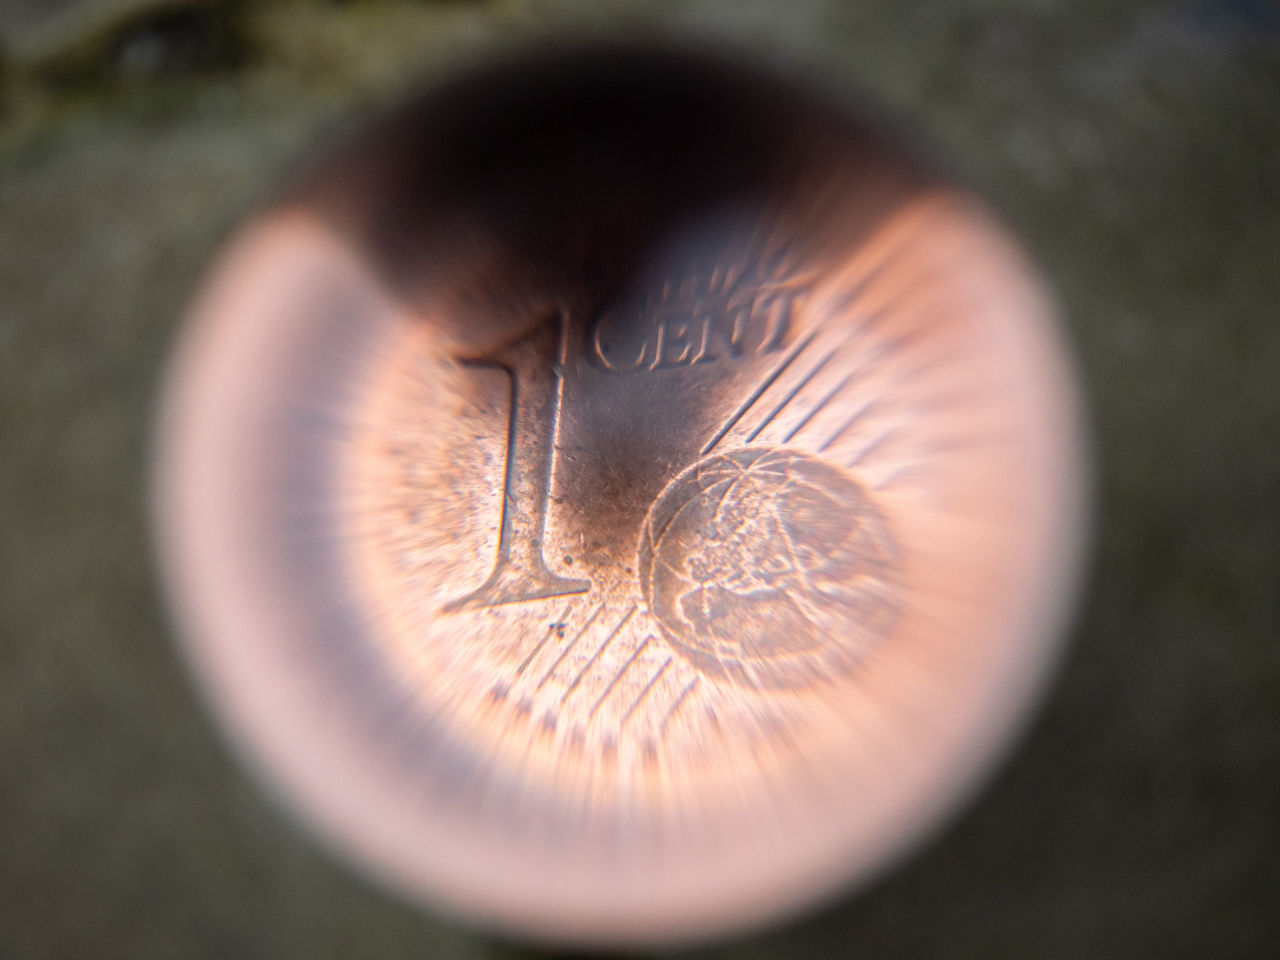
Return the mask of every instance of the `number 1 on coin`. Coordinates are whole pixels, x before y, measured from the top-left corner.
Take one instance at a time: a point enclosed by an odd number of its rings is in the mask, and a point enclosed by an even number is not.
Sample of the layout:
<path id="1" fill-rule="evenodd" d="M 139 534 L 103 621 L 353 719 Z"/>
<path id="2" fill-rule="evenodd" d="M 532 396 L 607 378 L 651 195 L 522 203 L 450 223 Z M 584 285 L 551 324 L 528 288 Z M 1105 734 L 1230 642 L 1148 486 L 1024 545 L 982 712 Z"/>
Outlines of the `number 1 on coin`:
<path id="1" fill-rule="evenodd" d="M 446 612 L 582 593 L 590 589 L 590 580 L 560 577 L 547 567 L 543 552 L 543 540 L 552 475 L 552 459 L 559 418 L 566 345 L 566 319 L 558 310 L 532 330 L 486 354 L 462 361 L 467 366 L 502 369 L 510 383 L 509 413 L 501 524 L 495 565 L 486 581 L 476 590 L 445 605 Z"/>

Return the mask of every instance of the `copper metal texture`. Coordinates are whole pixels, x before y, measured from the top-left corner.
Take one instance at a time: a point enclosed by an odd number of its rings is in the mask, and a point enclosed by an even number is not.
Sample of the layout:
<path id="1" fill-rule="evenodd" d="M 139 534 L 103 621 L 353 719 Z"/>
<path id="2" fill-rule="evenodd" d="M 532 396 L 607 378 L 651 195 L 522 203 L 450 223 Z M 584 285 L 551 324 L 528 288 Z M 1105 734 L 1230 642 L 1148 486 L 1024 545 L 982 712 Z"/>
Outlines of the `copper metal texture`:
<path id="1" fill-rule="evenodd" d="M 358 865 L 423 901 L 523 936 L 579 943 L 669 942 L 713 935 L 764 922 L 873 875 L 953 809 L 998 757 L 1052 663 L 1082 535 L 1080 455 L 1073 388 L 1042 289 L 1021 253 L 975 199 L 942 180 L 873 124 L 776 76 L 696 55 L 614 48 L 534 56 L 475 71 L 387 115 L 324 156 L 235 237 L 198 300 L 170 370 L 159 434 L 156 500 L 163 566 L 192 664 L 235 743 L 289 803 Z"/>

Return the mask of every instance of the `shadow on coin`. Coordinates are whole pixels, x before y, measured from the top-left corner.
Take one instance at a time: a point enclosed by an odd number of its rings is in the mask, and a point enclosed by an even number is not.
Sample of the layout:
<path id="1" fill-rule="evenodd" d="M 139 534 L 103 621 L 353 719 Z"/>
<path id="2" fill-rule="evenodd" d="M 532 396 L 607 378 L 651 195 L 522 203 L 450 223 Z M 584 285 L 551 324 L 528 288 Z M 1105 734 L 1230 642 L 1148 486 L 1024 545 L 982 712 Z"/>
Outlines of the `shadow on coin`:
<path id="1" fill-rule="evenodd" d="M 550 313 L 564 315 L 570 348 L 615 373 L 697 363 L 701 354 L 654 329 L 655 298 L 682 316 L 735 315 L 732 277 L 719 289 L 702 289 L 729 272 L 755 301 L 743 329 L 721 335 L 725 346 L 760 364 L 786 329 L 767 329 L 760 318 L 777 305 L 760 303 L 760 291 L 820 268 L 833 251 L 853 249 L 888 215 L 931 184 L 930 166 L 867 107 L 825 98 L 777 73 L 705 50 L 614 44 L 544 48 L 482 66 L 402 103 L 314 159 L 281 200 L 321 214 L 357 246 L 396 299 L 431 325 L 433 336 L 457 358 L 480 357 L 545 323 Z M 591 493 L 598 526 L 607 528 L 653 500 L 666 480 L 653 429 L 611 416 L 609 428 L 585 431 L 609 447 L 581 460 L 573 483 Z M 664 412 L 667 434 L 694 431 L 707 400 L 697 389 L 673 389 L 663 378 L 618 376 L 610 380 L 611 404 Z M 579 403 L 584 418 L 599 408 Z"/>

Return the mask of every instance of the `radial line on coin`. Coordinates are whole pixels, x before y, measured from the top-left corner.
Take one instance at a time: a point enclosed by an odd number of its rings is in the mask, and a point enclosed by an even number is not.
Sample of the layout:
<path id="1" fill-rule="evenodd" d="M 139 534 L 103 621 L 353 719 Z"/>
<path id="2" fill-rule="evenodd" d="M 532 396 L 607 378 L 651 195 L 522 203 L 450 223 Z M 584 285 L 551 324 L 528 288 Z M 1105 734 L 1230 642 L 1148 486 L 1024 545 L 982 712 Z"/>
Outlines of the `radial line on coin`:
<path id="1" fill-rule="evenodd" d="M 852 467 L 864 459 L 874 450 L 880 446 L 896 432 L 896 429 L 891 428 L 884 431 L 863 447 L 861 451 L 852 458 L 846 465 L 846 467 Z"/>
<path id="2" fill-rule="evenodd" d="M 908 253 L 908 245 L 915 242 L 914 229 L 908 226 L 904 235 L 885 239 L 890 248 L 880 253 L 879 258 L 865 267 L 862 272 L 837 298 L 830 312 L 837 313 L 848 309 L 861 298 L 872 284 L 883 277 L 891 267 L 895 267 Z M 874 314 L 863 321 L 867 325 L 879 318 Z"/>
<path id="3" fill-rule="evenodd" d="M 843 378 L 838 384 L 822 397 L 819 401 L 782 439 L 782 443 L 787 444 L 843 389 L 851 382 L 854 374 L 850 373 Z"/>
<path id="4" fill-rule="evenodd" d="M 600 707 L 623 677 L 654 638 L 650 634 L 640 643 L 620 669 L 609 682 L 604 690 L 595 702 L 588 715 L 588 719 L 594 718 Z"/>
<path id="5" fill-rule="evenodd" d="M 782 399 L 746 438 L 746 443 L 751 443 L 776 417 L 812 380 L 835 355 L 834 349 L 824 357 L 801 378 Z"/>
<path id="6" fill-rule="evenodd" d="M 744 401 L 701 450 L 699 454 L 704 456 L 717 446 L 746 413 L 774 383 L 816 336 L 818 331 L 816 329 L 801 339 L 783 359 Z"/>
<path id="7" fill-rule="evenodd" d="M 659 734 L 665 731 L 666 727 L 682 706 L 699 682 L 700 677 L 694 677 L 682 690 L 677 698 L 664 716 L 659 727 Z"/>
<path id="8" fill-rule="evenodd" d="M 572 606 L 567 606 L 558 619 L 551 624 L 543 637 L 516 670 L 516 675 L 521 676 L 534 659 L 543 648 L 557 628 L 563 625 L 571 610 Z"/>
<path id="9" fill-rule="evenodd" d="M 927 459 L 919 458 L 910 462 L 901 465 L 893 469 L 874 485 L 872 489 L 878 491 L 885 488 L 902 476 L 917 472 L 923 467 L 927 465 Z"/>
<path id="10" fill-rule="evenodd" d="M 577 674 L 562 695 L 560 703 L 563 704 L 578 686 L 586 675 L 596 663 L 605 650 L 619 634 L 622 629 L 636 612 L 637 607 L 633 605 L 609 633 L 595 652 Z"/>
<path id="11" fill-rule="evenodd" d="M 657 672 L 647 683 L 627 710 L 620 722 L 620 728 L 625 726 L 628 721 L 670 666 L 673 658 L 668 657 L 663 663 Z"/>
<path id="12" fill-rule="evenodd" d="M 843 434 L 867 413 L 874 403 L 874 399 L 867 399 L 853 413 L 822 445 L 818 447 L 816 452 L 820 453 L 824 451 L 840 438 Z"/>
<path id="13" fill-rule="evenodd" d="M 541 678 L 535 688 L 535 692 L 543 687 L 555 672 L 568 654 L 587 631 L 603 609 L 603 602 L 593 612 L 576 635 L 561 651 L 546 673 Z"/>

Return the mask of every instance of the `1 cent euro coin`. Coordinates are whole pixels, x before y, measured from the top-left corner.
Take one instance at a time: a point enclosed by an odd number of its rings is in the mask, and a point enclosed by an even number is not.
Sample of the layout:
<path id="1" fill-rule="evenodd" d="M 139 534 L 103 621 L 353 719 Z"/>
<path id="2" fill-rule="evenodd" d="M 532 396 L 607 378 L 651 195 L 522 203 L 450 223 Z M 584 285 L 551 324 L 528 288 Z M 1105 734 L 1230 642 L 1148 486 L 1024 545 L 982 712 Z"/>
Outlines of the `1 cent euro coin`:
<path id="1" fill-rule="evenodd" d="M 1057 654 L 1085 526 L 1078 398 L 1049 300 L 1027 256 L 983 204 L 850 103 L 783 77 L 704 54 L 621 46 L 528 53 L 474 69 L 413 98 L 320 153 L 232 237 L 192 307 L 163 387 L 154 484 L 159 556 L 183 648 L 214 712 L 247 762 L 303 820 L 358 867 L 423 903 L 521 937 L 588 945 L 668 943 L 719 935 L 775 919 L 868 879 L 927 835 L 991 770 L 1031 707 Z"/>

